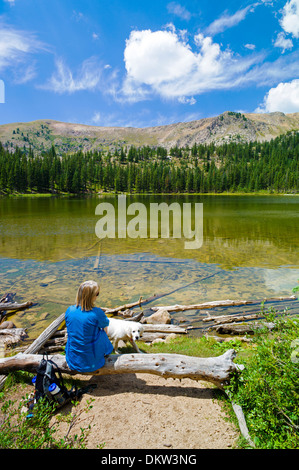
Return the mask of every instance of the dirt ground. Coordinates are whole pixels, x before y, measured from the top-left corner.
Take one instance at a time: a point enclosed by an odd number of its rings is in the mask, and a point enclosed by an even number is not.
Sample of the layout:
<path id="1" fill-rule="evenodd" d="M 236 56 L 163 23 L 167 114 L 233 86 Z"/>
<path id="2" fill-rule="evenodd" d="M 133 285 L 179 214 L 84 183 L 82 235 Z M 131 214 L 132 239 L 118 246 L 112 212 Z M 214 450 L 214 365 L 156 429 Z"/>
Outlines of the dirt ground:
<path id="1" fill-rule="evenodd" d="M 104 443 L 104 449 L 225 449 L 234 447 L 239 434 L 236 428 L 225 419 L 225 414 L 215 397 L 214 390 L 207 382 L 196 382 L 190 379 L 175 380 L 162 378 L 151 374 L 120 374 L 122 375 L 84 377 L 84 384 L 97 384 L 97 388 L 83 395 L 78 406 L 67 405 L 61 412 L 66 413 L 76 413 L 77 419 L 71 430 L 71 434 L 80 433 L 80 427 L 85 428 L 90 424 L 91 428 L 86 443 L 87 449 L 95 449 L 101 447 Z M 61 432 L 66 433 L 69 425 L 61 423 Z M 93 407 L 86 412 L 89 405 Z"/>

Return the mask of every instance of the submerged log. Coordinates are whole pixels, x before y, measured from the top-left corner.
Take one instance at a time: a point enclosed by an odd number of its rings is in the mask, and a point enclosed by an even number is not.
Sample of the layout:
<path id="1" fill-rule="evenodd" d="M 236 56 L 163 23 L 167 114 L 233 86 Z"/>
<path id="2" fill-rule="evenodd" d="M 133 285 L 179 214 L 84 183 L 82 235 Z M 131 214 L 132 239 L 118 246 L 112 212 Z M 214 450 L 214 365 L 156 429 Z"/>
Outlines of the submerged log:
<path id="1" fill-rule="evenodd" d="M 168 306 L 159 306 L 151 307 L 152 310 L 156 311 L 163 308 L 171 312 L 183 311 L 187 310 L 191 310 L 210 309 L 218 307 L 225 307 L 246 305 L 253 304 L 260 304 L 264 302 L 286 301 L 293 300 L 297 300 L 297 296 L 292 296 L 288 297 L 281 297 L 264 299 L 258 300 L 225 300 L 209 302 L 202 303 L 198 304 L 184 305 L 179 305 L 179 304 Z"/>
<path id="2" fill-rule="evenodd" d="M 0 303 L 0 311 L 15 311 L 25 309 L 31 307 L 33 304 L 33 302 L 29 302 L 31 301 L 19 304 L 15 302 L 8 302 Z"/>
<path id="3" fill-rule="evenodd" d="M 120 312 L 124 310 L 128 310 L 135 306 L 140 306 L 140 308 L 142 304 L 148 304 L 159 299 L 160 298 L 168 296 L 178 291 L 186 288 L 196 283 L 201 282 L 209 278 L 216 276 L 216 275 L 221 273 L 221 271 L 217 272 L 209 275 L 202 278 L 197 279 L 188 284 L 175 289 L 169 292 L 164 293 L 160 294 L 154 295 L 148 299 L 142 300 L 142 297 L 140 297 L 139 301 L 135 302 L 131 304 L 127 304 L 113 309 L 105 308 L 102 307 L 105 312 L 109 314 L 120 315 Z"/>
<path id="4" fill-rule="evenodd" d="M 126 373 L 147 373 L 161 376 L 165 378 L 189 378 L 196 381 L 201 380 L 213 383 L 218 387 L 222 389 L 225 384 L 229 382 L 233 374 L 240 371 L 242 367 L 237 365 L 233 361 L 236 356 L 236 351 L 232 349 L 227 351 L 222 356 L 204 358 L 174 354 L 133 354 L 113 355 L 106 358 L 105 364 L 102 368 L 83 375 L 110 375 Z M 14 370 L 23 370 L 35 372 L 43 356 L 38 354 L 24 354 L 20 353 L 13 357 L 4 358 L 0 359 L 0 373 L 5 374 Z M 49 357 L 56 363 L 63 373 L 75 375 L 80 373 L 69 368 L 66 361 L 65 356 L 57 354 Z"/>

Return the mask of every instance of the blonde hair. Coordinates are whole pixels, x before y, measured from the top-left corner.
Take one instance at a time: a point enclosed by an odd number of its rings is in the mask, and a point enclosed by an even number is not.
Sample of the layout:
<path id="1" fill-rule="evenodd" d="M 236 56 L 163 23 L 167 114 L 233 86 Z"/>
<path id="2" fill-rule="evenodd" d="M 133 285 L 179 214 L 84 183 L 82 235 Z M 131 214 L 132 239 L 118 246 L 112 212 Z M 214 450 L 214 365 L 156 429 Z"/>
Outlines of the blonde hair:
<path id="1" fill-rule="evenodd" d="M 94 281 L 90 280 L 84 282 L 79 286 L 76 297 L 76 307 L 80 306 L 82 310 L 89 311 L 94 307 L 93 299 L 94 301 L 94 296 L 97 296 L 99 293 L 99 287 L 97 283 Z"/>

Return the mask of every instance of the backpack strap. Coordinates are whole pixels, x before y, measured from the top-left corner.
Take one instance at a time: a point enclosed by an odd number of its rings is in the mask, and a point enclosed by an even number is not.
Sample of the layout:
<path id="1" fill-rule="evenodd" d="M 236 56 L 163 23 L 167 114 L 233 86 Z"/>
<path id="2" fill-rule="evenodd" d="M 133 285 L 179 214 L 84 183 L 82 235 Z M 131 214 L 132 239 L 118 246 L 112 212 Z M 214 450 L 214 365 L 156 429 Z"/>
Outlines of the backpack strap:
<path id="1" fill-rule="evenodd" d="M 50 362 L 53 366 L 55 372 L 57 372 L 58 376 L 59 376 L 60 384 L 63 389 L 66 389 L 60 368 L 58 367 L 56 363 L 51 360 L 47 361 Z"/>
<path id="2" fill-rule="evenodd" d="M 43 386 L 44 392 L 49 399 L 51 399 L 51 395 L 48 389 L 49 385 L 51 385 L 53 375 L 52 372 L 53 368 L 53 364 L 48 360 L 46 363 L 46 369 L 44 375 L 43 382 Z"/>

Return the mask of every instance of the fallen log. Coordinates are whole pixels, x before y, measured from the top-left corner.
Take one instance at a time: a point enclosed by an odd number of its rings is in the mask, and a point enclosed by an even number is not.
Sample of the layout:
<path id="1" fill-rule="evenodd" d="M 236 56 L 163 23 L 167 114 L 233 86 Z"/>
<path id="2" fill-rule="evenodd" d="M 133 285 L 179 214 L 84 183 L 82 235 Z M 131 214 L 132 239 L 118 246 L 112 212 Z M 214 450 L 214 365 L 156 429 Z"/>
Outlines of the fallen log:
<path id="1" fill-rule="evenodd" d="M 241 337 L 243 336 L 222 337 L 215 335 L 206 334 L 203 335 L 208 339 L 212 339 L 220 343 L 232 341 L 232 340 L 237 339 L 241 341 L 246 343 L 250 343 L 253 341 L 252 339 L 245 336 Z"/>
<path id="2" fill-rule="evenodd" d="M 83 375 L 110 375 L 126 373 L 147 373 L 161 376 L 165 378 L 179 378 L 177 379 L 189 378 L 196 381 L 200 380 L 210 382 L 222 389 L 225 384 L 229 383 L 232 375 L 241 370 L 242 366 L 237 365 L 233 361 L 236 356 L 236 351 L 232 349 L 227 351 L 221 356 L 205 358 L 174 354 L 134 354 L 112 355 L 106 358 L 105 364 L 102 368 Z M 0 358 L 0 374 L 6 374 L 11 371 L 20 370 L 24 370 L 35 373 L 43 356 L 38 354 L 26 354 L 20 353 L 13 357 Z M 62 372 L 71 375 L 81 374 L 69 368 L 66 361 L 65 356 L 57 354 L 48 357 L 55 362 Z"/>
<path id="3" fill-rule="evenodd" d="M 142 326 L 144 330 L 144 332 L 148 332 L 165 333 L 187 334 L 187 330 L 177 325 L 171 324 L 142 324 Z"/>
<path id="4" fill-rule="evenodd" d="M 225 324 L 215 325 L 211 326 L 208 330 L 213 330 L 217 332 L 219 334 L 254 334 L 254 332 L 258 329 L 264 328 L 266 327 L 270 330 L 274 328 L 275 327 L 274 323 L 256 323 L 256 322 L 252 324 L 243 324 L 237 323 Z"/>
<path id="5" fill-rule="evenodd" d="M 135 315 L 133 311 L 133 316 L 129 317 L 125 317 L 123 318 L 127 321 L 130 321 L 141 322 L 142 318 L 143 320 L 144 315 L 142 311 L 136 315 Z"/>
<path id="6" fill-rule="evenodd" d="M 267 302 L 283 301 L 290 300 L 297 300 L 297 296 L 292 296 L 288 297 L 281 297 L 257 300 L 226 300 L 207 302 L 198 304 L 184 305 L 179 305 L 179 304 L 168 306 L 159 306 L 151 307 L 152 310 L 156 311 L 163 308 L 170 312 L 175 312 L 180 311 L 191 310 L 210 309 L 218 307 L 225 307 L 246 305 L 253 304 L 259 304 Z"/>
<path id="7" fill-rule="evenodd" d="M 118 314 L 118 315 L 126 319 L 131 318 L 134 316 L 135 312 L 129 309 L 126 310 L 117 312 L 119 313 Z M 141 315 L 143 315 L 143 312 L 141 312 Z"/>
<path id="8" fill-rule="evenodd" d="M 19 304 L 15 302 L 10 302 L 0 303 L 0 311 L 15 311 L 25 309 L 31 307 L 33 304 L 33 302 L 29 302 L 31 301 Z"/>
<path id="9" fill-rule="evenodd" d="M 226 316 L 212 317 L 212 319 L 211 320 L 206 318 L 201 321 L 205 322 L 210 321 L 214 321 L 215 324 L 222 324 L 235 322 L 242 321 L 246 321 L 265 318 L 263 315 L 255 314 L 248 315 L 244 314 L 246 315 L 232 315 Z"/>
<path id="10" fill-rule="evenodd" d="M 136 306 L 140 306 L 144 303 L 148 301 L 149 300 L 146 300 L 142 301 L 142 297 L 140 297 L 138 301 L 128 304 L 123 305 L 115 308 L 109 308 L 101 307 L 104 311 L 106 315 L 117 315 L 119 311 L 126 310 L 130 309 Z"/>
<path id="11" fill-rule="evenodd" d="M 16 344 L 24 340 L 28 336 L 25 329 L 23 328 L 12 328 L 10 329 L 0 329 L 0 344 L 8 346 Z"/>

